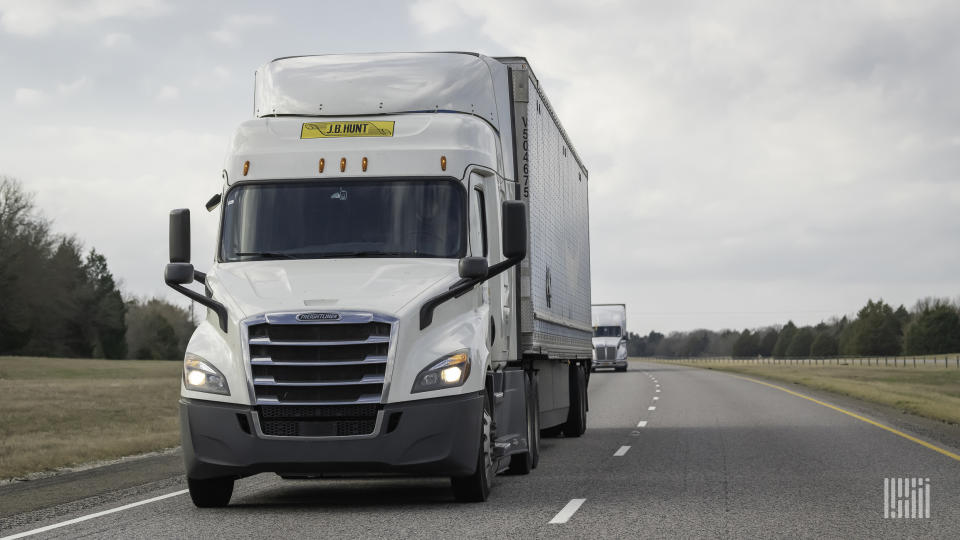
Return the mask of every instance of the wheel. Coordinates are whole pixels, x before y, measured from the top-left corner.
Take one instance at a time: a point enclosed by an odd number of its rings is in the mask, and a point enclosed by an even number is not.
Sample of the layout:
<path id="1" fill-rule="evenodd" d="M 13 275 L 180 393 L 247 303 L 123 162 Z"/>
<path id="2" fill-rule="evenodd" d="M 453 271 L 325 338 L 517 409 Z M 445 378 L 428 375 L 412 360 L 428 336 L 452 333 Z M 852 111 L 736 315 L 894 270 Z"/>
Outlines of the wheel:
<path id="1" fill-rule="evenodd" d="M 578 366 L 572 366 L 570 385 L 570 406 L 566 423 L 563 424 L 563 432 L 566 437 L 579 437 L 586 431 L 586 378 L 582 367 Z"/>
<path id="2" fill-rule="evenodd" d="M 539 457 L 539 407 L 535 376 L 530 373 L 525 379 L 527 400 L 526 415 L 528 450 L 524 453 L 512 455 L 509 471 L 511 474 L 526 475 L 537 466 Z"/>
<path id="3" fill-rule="evenodd" d="M 492 439 L 491 435 L 492 418 L 490 405 L 488 396 L 485 392 L 482 412 L 480 444 L 478 450 L 477 466 L 473 474 L 460 477 L 451 477 L 451 484 L 455 499 L 460 502 L 482 502 L 487 500 L 492 486 L 492 480 L 495 473 L 492 457 Z"/>
<path id="4" fill-rule="evenodd" d="M 231 498 L 234 486 L 234 478 L 196 479 L 188 478 L 187 480 L 190 495 L 194 505 L 200 508 L 210 508 L 223 507 L 227 506 Z"/>

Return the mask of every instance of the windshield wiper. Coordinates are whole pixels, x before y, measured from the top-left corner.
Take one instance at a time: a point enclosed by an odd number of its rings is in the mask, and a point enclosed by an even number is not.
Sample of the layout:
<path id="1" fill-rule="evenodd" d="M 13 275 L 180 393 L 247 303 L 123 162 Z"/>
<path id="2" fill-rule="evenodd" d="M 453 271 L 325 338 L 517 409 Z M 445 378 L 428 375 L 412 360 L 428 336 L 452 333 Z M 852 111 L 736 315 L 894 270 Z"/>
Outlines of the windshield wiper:
<path id="1" fill-rule="evenodd" d="M 279 252 L 274 252 L 264 251 L 262 252 L 237 252 L 233 255 L 240 256 L 253 256 L 265 258 L 297 259 L 298 257 L 287 253 Z"/>

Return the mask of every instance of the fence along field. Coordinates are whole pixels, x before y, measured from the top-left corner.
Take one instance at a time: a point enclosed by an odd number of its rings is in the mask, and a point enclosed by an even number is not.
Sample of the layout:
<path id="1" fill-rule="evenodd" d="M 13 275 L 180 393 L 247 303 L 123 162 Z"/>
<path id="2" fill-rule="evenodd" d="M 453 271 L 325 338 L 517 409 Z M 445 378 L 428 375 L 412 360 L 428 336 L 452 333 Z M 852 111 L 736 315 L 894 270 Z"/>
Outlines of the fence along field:
<path id="1" fill-rule="evenodd" d="M 663 362 L 708 363 L 729 363 L 747 365 L 775 365 L 786 366 L 819 365 L 856 366 L 913 367 L 939 367 L 960 369 L 960 354 L 951 354 L 947 355 L 912 355 L 890 356 L 851 356 L 786 358 L 764 357 L 749 358 L 717 357 L 651 357 L 653 361 Z"/>

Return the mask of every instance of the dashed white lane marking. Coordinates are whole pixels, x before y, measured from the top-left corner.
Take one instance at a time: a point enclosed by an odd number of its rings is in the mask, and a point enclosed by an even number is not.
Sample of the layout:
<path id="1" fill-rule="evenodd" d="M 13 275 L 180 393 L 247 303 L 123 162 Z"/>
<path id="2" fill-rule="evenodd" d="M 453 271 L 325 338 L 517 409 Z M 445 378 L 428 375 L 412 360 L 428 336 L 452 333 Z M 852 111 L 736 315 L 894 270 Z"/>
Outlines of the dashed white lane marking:
<path id="1" fill-rule="evenodd" d="M 653 399 L 654 401 L 655 399 L 655 401 L 659 399 L 659 397 L 658 396 L 654 396 Z"/>
<path id="2" fill-rule="evenodd" d="M 83 516 L 73 519 L 31 530 L 0 538 L 0 540 L 12 540 L 26 537 L 67 526 L 125 510 L 187 493 L 187 489 L 178 491 L 111 509 Z"/>
<path id="3" fill-rule="evenodd" d="M 643 420 L 645 421 L 640 421 L 637 426 L 638 427 L 646 427 L 647 423 L 647 421 Z"/>
<path id="4" fill-rule="evenodd" d="M 649 406 L 648 409 L 650 411 L 656 410 L 656 407 L 654 406 Z M 0 540 L 2 540 L 1 538 Z"/>
<path id="5" fill-rule="evenodd" d="M 661 391 L 658 387 L 655 391 L 657 393 L 659 393 Z"/>
<path id="6" fill-rule="evenodd" d="M 568 502 L 567 505 L 550 520 L 549 524 L 562 524 L 567 522 L 586 500 L 587 499 L 582 498 L 578 499 L 573 499 Z"/>
<path id="7" fill-rule="evenodd" d="M 614 453 L 614 457 L 621 457 L 625 455 L 629 450 L 632 446 L 622 446 Z"/>

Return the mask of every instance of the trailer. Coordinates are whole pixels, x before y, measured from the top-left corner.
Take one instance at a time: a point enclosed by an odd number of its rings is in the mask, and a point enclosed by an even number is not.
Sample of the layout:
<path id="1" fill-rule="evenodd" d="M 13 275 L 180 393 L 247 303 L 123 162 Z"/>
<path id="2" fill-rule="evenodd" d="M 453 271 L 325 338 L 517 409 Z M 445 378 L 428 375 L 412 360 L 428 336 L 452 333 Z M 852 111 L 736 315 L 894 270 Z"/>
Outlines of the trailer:
<path id="1" fill-rule="evenodd" d="M 291 478 L 360 473 L 447 476 L 458 501 L 485 501 L 498 472 L 530 473 L 538 464 L 540 435 L 578 437 L 586 431 L 588 377 L 592 361 L 589 241 L 588 172 L 525 58 L 494 58 L 472 53 L 389 53 L 284 57 L 267 63 L 256 72 L 254 117 L 238 127 L 226 156 L 220 189 L 205 206 L 220 213 L 219 243 L 208 272 L 197 271 L 191 263 L 189 209 L 170 213 L 170 261 L 165 270 L 166 284 L 209 309 L 186 348 L 180 402 L 181 432 L 188 485 L 196 506 L 228 505 L 235 479 L 267 471 Z M 203 292 L 186 286 L 197 281 Z"/>

